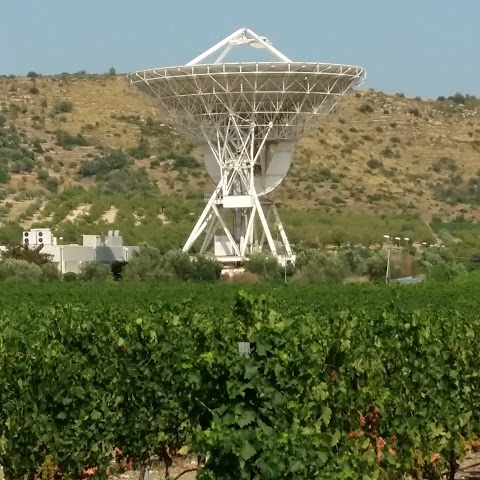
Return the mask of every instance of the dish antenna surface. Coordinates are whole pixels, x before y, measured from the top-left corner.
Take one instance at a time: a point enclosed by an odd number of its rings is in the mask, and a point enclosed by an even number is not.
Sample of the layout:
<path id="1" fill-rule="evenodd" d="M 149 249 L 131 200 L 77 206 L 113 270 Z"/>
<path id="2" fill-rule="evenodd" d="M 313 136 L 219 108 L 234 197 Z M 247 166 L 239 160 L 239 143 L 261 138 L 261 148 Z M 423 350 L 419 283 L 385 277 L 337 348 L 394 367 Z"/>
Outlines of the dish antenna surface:
<path id="1" fill-rule="evenodd" d="M 362 67 L 326 63 L 294 62 L 274 47 L 270 41 L 247 28 L 241 28 L 183 66 L 150 69 L 129 74 L 130 84 L 152 100 L 162 116 L 173 120 L 178 130 L 198 145 L 203 153 L 207 172 L 216 186 L 182 250 L 187 252 L 203 237 L 198 252 L 205 254 L 213 243 L 215 257 L 224 263 L 244 261 L 251 254 L 265 250 L 266 245 L 280 263 L 293 262 L 295 258 L 271 194 L 284 180 L 290 168 L 296 143 L 301 136 L 316 125 L 315 118 L 331 113 L 342 96 L 365 81 L 366 73 Z M 242 45 L 264 49 L 275 58 L 270 62 L 256 62 L 224 63 L 225 59 L 232 49 Z M 271 228 L 272 220 L 282 241 L 274 240 Z M 207 62 L 214 54 L 218 55 L 212 62 Z"/>

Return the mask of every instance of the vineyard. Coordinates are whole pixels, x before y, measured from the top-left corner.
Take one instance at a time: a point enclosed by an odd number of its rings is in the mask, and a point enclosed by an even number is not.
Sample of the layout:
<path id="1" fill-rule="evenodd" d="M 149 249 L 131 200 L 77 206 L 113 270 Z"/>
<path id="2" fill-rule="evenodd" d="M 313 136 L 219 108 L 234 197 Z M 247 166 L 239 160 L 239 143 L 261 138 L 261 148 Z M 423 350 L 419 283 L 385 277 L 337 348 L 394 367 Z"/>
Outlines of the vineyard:
<path id="1" fill-rule="evenodd" d="M 477 345 L 480 337 L 479 280 L 471 279 L 448 283 L 411 286 L 248 286 L 183 284 L 178 286 L 108 285 L 104 286 L 60 284 L 30 286 L 2 285 L 0 316 L 0 460 L 6 479 L 72 479 L 113 476 L 127 469 L 148 470 L 153 457 L 160 459 L 167 472 L 177 456 L 186 451 L 198 459 L 197 479 L 420 479 L 453 478 L 464 455 L 477 446 L 480 423 L 480 362 Z"/>

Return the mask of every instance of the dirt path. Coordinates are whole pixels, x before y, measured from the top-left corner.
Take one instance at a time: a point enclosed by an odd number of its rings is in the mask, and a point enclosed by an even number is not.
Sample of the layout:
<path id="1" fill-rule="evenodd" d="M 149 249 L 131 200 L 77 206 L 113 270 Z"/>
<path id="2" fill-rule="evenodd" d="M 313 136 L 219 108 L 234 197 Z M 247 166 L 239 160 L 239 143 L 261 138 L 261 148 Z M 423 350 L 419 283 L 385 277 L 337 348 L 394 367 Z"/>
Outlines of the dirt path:
<path id="1" fill-rule="evenodd" d="M 462 464 L 459 471 L 455 477 L 459 479 L 464 479 L 473 480 L 480 479 L 480 453 L 473 453 L 467 457 Z"/>
<path id="2" fill-rule="evenodd" d="M 194 468 L 198 465 L 194 459 L 181 459 L 183 460 L 176 461 L 170 470 L 170 478 L 175 478 L 187 470 Z M 165 480 L 165 470 L 163 465 L 156 465 L 149 473 L 148 480 Z M 121 474 L 109 476 L 109 480 L 121 479 L 124 480 L 139 480 L 139 471 L 129 471 Z M 181 476 L 179 480 L 192 480 L 196 478 L 196 471 L 188 472 Z M 0 480 L 4 480 L 3 470 L 0 466 Z"/>
<path id="3" fill-rule="evenodd" d="M 456 479 L 461 480 L 480 480 L 480 453 L 475 453 L 468 456 L 463 462 L 459 471 L 456 476 Z M 170 478 L 176 478 L 185 471 L 196 468 L 196 461 L 190 458 L 176 461 L 170 470 Z M 155 465 L 149 473 L 148 480 L 165 480 L 165 470 L 162 465 Z M 139 471 L 130 471 L 118 475 L 109 477 L 110 480 L 120 479 L 123 480 L 139 480 Z M 196 471 L 189 471 L 181 476 L 179 480 L 194 480 L 196 477 Z M 3 469 L 0 467 L 0 480 L 4 480 Z"/>
<path id="4" fill-rule="evenodd" d="M 461 480 L 480 480 L 480 453 L 472 453 L 462 463 L 461 467 L 455 478 Z M 182 460 L 175 463 L 170 472 L 170 477 L 175 478 L 184 471 L 191 468 L 195 468 L 196 464 L 195 460 L 190 459 L 188 460 Z M 161 467 L 152 470 L 149 476 L 149 480 L 165 480 L 164 469 Z M 139 471 L 133 471 L 121 475 L 117 477 L 126 480 L 139 480 Z M 181 476 L 181 480 L 192 480 L 196 478 L 195 472 L 190 472 Z M 116 477 L 111 477 L 112 480 Z"/>
<path id="5" fill-rule="evenodd" d="M 183 459 L 175 461 L 173 466 L 170 469 L 170 478 L 175 478 L 184 472 L 193 468 L 196 468 L 197 462 L 193 459 Z M 149 474 L 148 480 L 161 480 L 165 479 L 165 470 L 162 464 L 153 467 Z M 122 474 L 116 477 L 110 477 L 110 479 L 135 480 L 139 480 L 139 471 L 131 471 Z M 181 476 L 179 480 L 192 480 L 196 478 L 196 471 L 189 471 Z"/>

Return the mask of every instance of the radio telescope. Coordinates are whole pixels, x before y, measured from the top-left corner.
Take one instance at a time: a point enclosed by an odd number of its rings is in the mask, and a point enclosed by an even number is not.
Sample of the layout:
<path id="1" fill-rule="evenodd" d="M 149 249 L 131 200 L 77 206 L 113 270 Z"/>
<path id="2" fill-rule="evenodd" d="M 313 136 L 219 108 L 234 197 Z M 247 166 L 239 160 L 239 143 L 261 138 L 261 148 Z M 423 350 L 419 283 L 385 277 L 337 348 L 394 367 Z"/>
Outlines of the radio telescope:
<path id="1" fill-rule="evenodd" d="M 129 74 L 129 82 L 152 102 L 162 117 L 172 119 L 178 130 L 199 146 L 203 154 L 207 173 L 216 185 L 183 248 L 186 253 L 197 243 L 199 254 L 205 254 L 213 244 L 215 257 L 223 263 L 242 262 L 250 255 L 268 248 L 280 263 L 293 262 L 295 258 L 271 194 L 285 179 L 291 165 L 296 142 L 310 129 L 316 126 L 315 118 L 332 113 L 342 96 L 364 82 L 367 73 L 361 67 L 324 63 L 294 62 L 274 47 L 270 41 L 247 28 L 241 28 L 183 66 L 150 69 Z M 224 63 L 225 59 L 232 49 L 241 45 L 264 49 L 275 58 L 269 62 Z M 211 62 L 206 60 L 214 54 L 219 56 Z M 271 228 L 274 224 L 277 230 L 276 240 Z"/>

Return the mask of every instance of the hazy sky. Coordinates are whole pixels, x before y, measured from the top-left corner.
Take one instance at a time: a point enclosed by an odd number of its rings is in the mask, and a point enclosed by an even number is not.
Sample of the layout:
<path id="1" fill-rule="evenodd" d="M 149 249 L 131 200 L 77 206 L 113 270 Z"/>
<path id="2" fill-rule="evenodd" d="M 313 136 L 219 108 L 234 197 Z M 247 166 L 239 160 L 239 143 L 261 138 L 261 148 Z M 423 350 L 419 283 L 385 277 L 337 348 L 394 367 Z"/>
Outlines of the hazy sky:
<path id="1" fill-rule="evenodd" d="M 0 0 L 0 74 L 26 74 L 29 70 L 47 74 L 85 70 L 89 72 L 105 72 L 112 66 L 121 72 L 161 66 L 182 65 L 238 28 L 246 26 L 267 37 L 292 60 L 344 63 L 366 67 L 368 74 L 366 86 L 387 92 L 430 97 L 453 94 L 458 91 L 480 96 L 480 0 L 308 0 Z"/>

